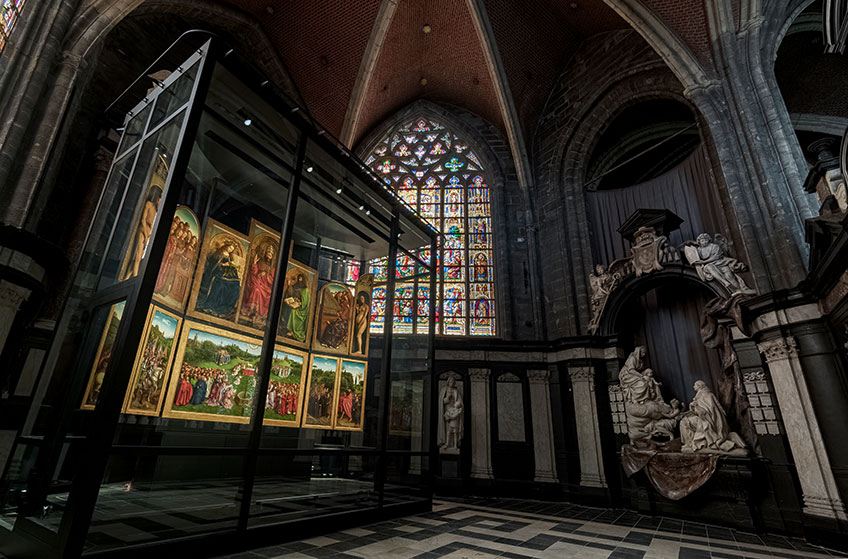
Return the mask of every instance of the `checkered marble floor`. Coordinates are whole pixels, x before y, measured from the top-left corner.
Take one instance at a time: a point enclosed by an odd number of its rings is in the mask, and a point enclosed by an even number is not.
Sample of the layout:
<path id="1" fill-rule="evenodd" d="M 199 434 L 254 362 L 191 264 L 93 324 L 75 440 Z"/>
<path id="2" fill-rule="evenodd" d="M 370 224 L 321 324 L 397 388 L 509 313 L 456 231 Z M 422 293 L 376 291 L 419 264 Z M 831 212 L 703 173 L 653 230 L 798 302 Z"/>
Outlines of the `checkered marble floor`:
<path id="1" fill-rule="evenodd" d="M 626 511 L 594 508 L 567 504 L 505 499 L 478 499 L 474 500 L 435 500 L 432 512 L 333 533 L 310 539 L 223 557 L 218 559 L 258 559 L 262 558 L 297 559 L 320 558 L 345 559 L 357 558 L 378 559 L 486 559 L 498 557 L 514 559 L 709 559 L 820 559 L 847 555 L 807 544 L 802 540 L 770 535 L 757 535 L 705 524 L 645 516 Z"/>

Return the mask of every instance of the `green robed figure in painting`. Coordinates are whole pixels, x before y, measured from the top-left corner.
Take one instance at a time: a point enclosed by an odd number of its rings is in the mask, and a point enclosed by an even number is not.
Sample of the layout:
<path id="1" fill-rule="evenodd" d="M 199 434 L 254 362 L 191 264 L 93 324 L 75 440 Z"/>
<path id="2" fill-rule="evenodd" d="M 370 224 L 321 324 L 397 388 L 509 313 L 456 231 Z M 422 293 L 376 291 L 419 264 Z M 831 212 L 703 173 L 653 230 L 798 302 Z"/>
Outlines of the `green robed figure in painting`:
<path id="1" fill-rule="evenodd" d="M 289 336 L 297 340 L 302 342 L 306 340 L 310 305 L 310 297 L 309 290 L 304 277 L 303 273 L 298 273 L 295 283 L 288 289 L 284 300 L 285 304 L 290 307 L 290 311 L 287 322 L 287 328 Z"/>

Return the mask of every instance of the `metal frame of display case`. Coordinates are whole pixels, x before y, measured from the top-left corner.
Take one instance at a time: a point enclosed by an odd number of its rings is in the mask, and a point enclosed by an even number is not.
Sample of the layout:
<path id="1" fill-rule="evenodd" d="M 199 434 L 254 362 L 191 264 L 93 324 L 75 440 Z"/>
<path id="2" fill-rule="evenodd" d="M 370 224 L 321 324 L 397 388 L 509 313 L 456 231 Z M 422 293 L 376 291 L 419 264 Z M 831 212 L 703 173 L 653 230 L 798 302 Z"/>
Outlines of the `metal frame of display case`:
<path id="1" fill-rule="evenodd" d="M 379 502 L 376 508 L 333 514 L 332 529 L 429 508 L 435 458 L 435 431 L 424 426 L 429 448 L 420 452 L 388 450 L 392 362 L 392 314 L 397 260 L 402 222 L 414 225 L 430 242 L 431 255 L 436 254 L 437 233 L 389 192 L 360 160 L 323 130 L 317 129 L 305 110 L 287 101 L 263 76 L 242 61 L 224 41 L 213 36 L 192 55 L 198 68 L 189 100 L 156 126 L 162 128 L 177 118 L 184 118 L 145 254 L 134 279 L 118 282 L 94 293 L 85 305 L 91 310 L 125 299 L 125 308 L 105 374 L 98 403 L 86 425 L 85 436 L 77 440 L 86 465 L 77 467 L 57 533 L 35 522 L 47 496 L 54 473 L 68 439 L 77 402 L 68 396 L 52 409 L 47 423 L 55 429 L 42 439 L 19 437 L 18 443 L 39 447 L 34 474 L 27 481 L 27 500 L 21 504 L 9 539 L 24 543 L 49 556 L 76 557 L 81 556 L 110 456 L 231 456 L 243 458 L 243 475 L 237 499 L 240 514 L 235 529 L 85 554 L 89 556 L 144 556 L 165 548 L 169 553 L 237 550 L 279 540 L 281 524 L 298 536 L 326 531 L 327 515 L 250 527 L 248 522 L 260 455 L 296 455 L 375 456 L 377 461 L 373 489 Z M 132 373 L 138 340 L 142 335 L 183 180 L 215 67 L 220 63 L 299 130 L 295 167 L 288 193 L 261 357 L 257 367 L 253 409 L 247 447 L 207 447 L 114 445 L 125 392 Z M 262 448 L 264 405 L 268 390 L 278 322 L 308 142 L 324 150 L 373 190 L 367 192 L 391 210 L 387 288 L 385 324 L 382 336 L 377 448 L 368 450 L 272 448 Z M 404 505 L 384 506 L 388 458 L 400 454 L 430 460 L 425 475 L 427 498 Z M 431 379 L 434 368 L 436 258 L 431 258 L 427 267 L 431 291 L 427 362 Z M 80 394 L 86 377 L 78 370 L 63 380 L 62 394 Z M 163 88 L 155 88 L 134 110 L 154 104 Z M 62 335 L 57 335 L 50 352 L 54 363 L 62 347 Z M 138 140 L 139 147 L 152 132 L 145 124 L 145 135 Z M 185 41 L 190 32 L 180 37 L 168 50 Z M 94 216 L 100 217 L 102 199 Z M 140 159 L 140 146 L 133 157 Z"/>

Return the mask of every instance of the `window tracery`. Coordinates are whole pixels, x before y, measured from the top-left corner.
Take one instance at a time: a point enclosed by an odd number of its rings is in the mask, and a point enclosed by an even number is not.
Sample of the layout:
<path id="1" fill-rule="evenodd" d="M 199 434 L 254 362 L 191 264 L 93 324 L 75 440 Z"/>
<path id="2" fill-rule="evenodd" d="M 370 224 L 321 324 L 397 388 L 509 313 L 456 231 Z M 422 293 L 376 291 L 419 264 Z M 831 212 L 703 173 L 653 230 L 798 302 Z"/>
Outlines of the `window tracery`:
<path id="1" fill-rule="evenodd" d="M 467 143 L 446 126 L 422 116 L 391 131 L 374 149 L 365 161 L 402 201 L 440 232 L 437 255 L 436 334 L 447 335 L 494 336 L 496 328 L 490 188 L 481 161 Z M 428 326 L 429 282 L 414 277 L 416 266 L 409 256 L 402 254 L 397 258 L 393 331 L 397 333 L 425 333 Z M 387 261 L 383 259 L 369 263 L 369 272 L 375 274 L 371 332 L 382 332 L 385 316 Z M 421 249 L 418 256 L 425 262 L 430 262 L 430 249 Z"/>
<path id="2" fill-rule="evenodd" d="M 26 0 L 0 0 L 0 52 L 4 48 L 14 25 L 17 23 Z"/>

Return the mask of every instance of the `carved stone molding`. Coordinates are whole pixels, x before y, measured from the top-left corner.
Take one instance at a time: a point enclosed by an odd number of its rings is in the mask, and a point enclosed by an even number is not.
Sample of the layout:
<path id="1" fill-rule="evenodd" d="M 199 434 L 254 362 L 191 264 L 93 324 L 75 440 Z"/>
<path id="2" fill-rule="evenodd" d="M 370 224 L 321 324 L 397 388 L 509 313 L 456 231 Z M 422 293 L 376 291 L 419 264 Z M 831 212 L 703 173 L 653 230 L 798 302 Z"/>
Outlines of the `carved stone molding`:
<path id="1" fill-rule="evenodd" d="M 475 381 L 479 382 L 484 381 L 482 382 L 488 381 L 491 375 L 491 370 L 483 368 L 468 368 L 469 376 L 472 382 Z"/>
<path id="2" fill-rule="evenodd" d="M 744 373 L 743 375 L 745 382 L 765 381 L 765 375 L 764 371 L 760 370 L 750 371 Z"/>
<path id="3" fill-rule="evenodd" d="M 589 367 L 580 367 L 576 368 L 569 368 L 568 372 L 572 382 L 585 382 L 594 380 L 594 370 Z"/>
<path id="4" fill-rule="evenodd" d="M 785 338 L 781 338 L 765 341 L 758 344 L 758 348 L 768 362 L 793 358 L 797 358 L 797 344 L 794 338 L 789 337 Z"/>
<path id="5" fill-rule="evenodd" d="M 547 370 L 527 370 L 528 379 L 529 383 L 533 384 L 536 383 L 544 384 L 548 384 L 550 380 L 550 372 Z"/>

